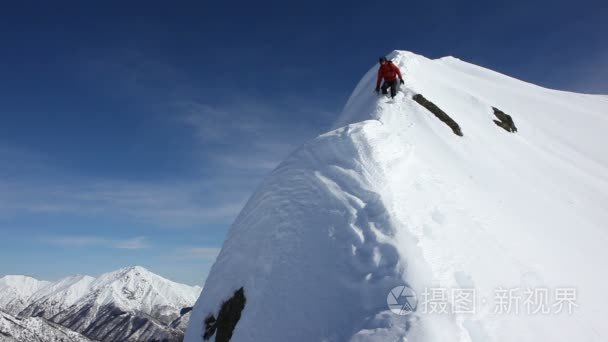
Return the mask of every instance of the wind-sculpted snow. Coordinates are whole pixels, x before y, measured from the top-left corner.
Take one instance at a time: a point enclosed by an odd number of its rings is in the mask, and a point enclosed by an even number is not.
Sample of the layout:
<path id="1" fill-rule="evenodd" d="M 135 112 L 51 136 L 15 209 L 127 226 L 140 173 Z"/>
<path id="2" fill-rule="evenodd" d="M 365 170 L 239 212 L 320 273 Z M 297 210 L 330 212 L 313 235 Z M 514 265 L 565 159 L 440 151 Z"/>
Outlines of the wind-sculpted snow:
<path id="1" fill-rule="evenodd" d="M 608 97 L 569 93 L 546 89 L 449 57 L 433 61 L 408 52 L 395 51 L 390 57 L 405 74 L 405 86 L 393 101 L 373 94 L 377 66 L 373 67 L 356 87 L 332 131 L 322 135 L 298 149 L 261 183 L 233 224 L 191 316 L 186 342 L 202 341 L 205 317 L 215 313 L 242 286 L 247 300 L 230 341 L 536 341 L 603 341 L 608 339 L 608 315 L 603 306 L 608 300 L 604 288 L 608 213 L 608 155 L 605 151 L 608 122 Z M 393 287 L 407 284 L 420 296 L 416 312 L 401 317 L 388 310 L 387 297 Z M 433 289 L 444 290 L 447 296 L 457 290 L 474 292 L 473 311 L 458 312 L 452 298 L 445 298 L 444 311 L 429 311 L 428 296 Z M 466 133 L 460 137 L 412 98 L 419 93 L 447 113 Z M 526 290 L 547 290 L 549 311 L 530 312 L 524 305 Z M 573 312 L 557 311 L 556 294 L 561 289 L 576 290 Z M 493 106 L 517 120 L 517 132 L 509 126 L 509 132 L 496 128 Z M 505 311 L 497 294 L 500 290 L 512 293 L 519 311 Z"/>
<path id="2" fill-rule="evenodd" d="M 239 216 L 211 273 L 206 291 L 217 292 L 231 291 L 225 283 L 244 285 L 248 300 L 233 339 L 269 340 L 320 340 L 327 337 L 341 340 L 354 333 L 352 324 L 363 325 L 368 317 L 385 306 L 381 298 L 386 297 L 385 289 L 402 283 L 399 255 L 393 241 L 395 233 L 383 199 L 373 189 L 384 177 L 381 170 L 366 162 L 373 159 L 366 137 L 366 131 L 373 131 L 380 125 L 374 121 L 369 124 L 357 124 L 326 134 L 299 150 L 281 165 L 261 187 Z M 193 317 L 201 317 L 201 313 L 217 311 L 224 296 L 202 296 Z M 271 329 L 284 318 L 289 316 L 291 328 Z M 358 300 L 363 296 L 368 297 L 365 301 Z M 325 299 L 322 306 L 317 299 Z M 263 318 L 262 325 L 256 317 Z"/>

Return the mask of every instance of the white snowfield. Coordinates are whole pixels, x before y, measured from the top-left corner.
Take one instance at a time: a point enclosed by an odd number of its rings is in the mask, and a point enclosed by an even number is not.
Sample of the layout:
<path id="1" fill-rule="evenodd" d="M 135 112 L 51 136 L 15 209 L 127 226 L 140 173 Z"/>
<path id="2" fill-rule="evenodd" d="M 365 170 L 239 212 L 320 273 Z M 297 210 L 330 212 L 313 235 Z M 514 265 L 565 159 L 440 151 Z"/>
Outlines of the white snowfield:
<path id="1" fill-rule="evenodd" d="M 608 235 L 608 96 L 569 93 L 539 87 L 450 57 L 433 60 L 407 52 L 395 51 L 389 57 L 401 68 L 407 84 L 392 102 L 373 93 L 377 64 L 360 81 L 332 131 L 322 135 L 298 149 L 263 182 L 234 222 L 193 312 L 185 341 L 201 341 L 206 315 L 218 316 L 221 304 L 242 286 L 247 301 L 231 341 L 512 341 L 608 341 L 608 293 L 605 289 Z M 407 284 L 417 292 L 419 301 L 415 313 L 403 316 L 390 312 L 386 299 L 393 287 Z M 411 97 L 418 92 L 450 115 L 461 126 L 464 137 L 459 137 Z M 519 133 L 509 133 L 493 123 L 492 105 L 512 116 Z M 473 308 L 455 295 L 472 293 L 475 301 Z"/>

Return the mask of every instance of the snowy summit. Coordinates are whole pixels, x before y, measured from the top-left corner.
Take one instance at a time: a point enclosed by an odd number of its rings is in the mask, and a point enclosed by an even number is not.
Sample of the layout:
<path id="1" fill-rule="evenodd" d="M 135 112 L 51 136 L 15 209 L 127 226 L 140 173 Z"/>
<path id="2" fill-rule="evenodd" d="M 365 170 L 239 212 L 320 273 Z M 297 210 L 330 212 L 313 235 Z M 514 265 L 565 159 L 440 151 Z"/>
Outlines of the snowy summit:
<path id="1" fill-rule="evenodd" d="M 266 178 L 234 222 L 194 309 L 185 341 L 267 341 L 604 341 L 608 339 L 608 315 L 603 307 L 608 301 L 602 275 L 608 254 L 605 250 L 608 195 L 608 138 L 608 96 L 577 94 L 543 88 L 449 57 L 433 60 L 408 52 L 396 51 L 388 56 L 402 71 L 405 83 L 393 101 L 373 92 L 378 66 L 373 66 L 356 87 L 333 129 L 299 148 Z M 415 311 L 401 315 L 391 310 L 392 289 L 408 286 L 417 296 Z"/>

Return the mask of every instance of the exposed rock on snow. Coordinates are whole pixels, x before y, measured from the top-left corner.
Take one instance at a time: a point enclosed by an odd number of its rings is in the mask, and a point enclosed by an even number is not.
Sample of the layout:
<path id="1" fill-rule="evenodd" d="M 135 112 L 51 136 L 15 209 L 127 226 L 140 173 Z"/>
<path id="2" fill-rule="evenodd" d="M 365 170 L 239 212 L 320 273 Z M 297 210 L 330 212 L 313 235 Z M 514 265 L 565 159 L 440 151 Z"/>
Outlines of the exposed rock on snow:
<path id="1" fill-rule="evenodd" d="M 180 317 L 176 318 L 172 323 L 171 321 L 170 327 L 177 329 L 183 332 L 185 332 L 186 329 L 191 315 L 191 311 L 192 309 L 190 306 L 189 308 L 185 308 L 180 311 Z"/>
<path id="2" fill-rule="evenodd" d="M 514 133 L 518 131 L 511 116 L 494 107 L 492 107 L 494 114 L 499 120 L 493 120 L 494 123 L 498 126 L 506 130 L 506 131 Z"/>
<path id="3" fill-rule="evenodd" d="M 217 319 L 213 314 L 208 315 L 204 320 L 205 328 L 205 332 L 203 336 L 203 340 L 209 340 L 215 333 L 215 342 L 226 342 L 230 341 L 234 330 L 241 316 L 241 313 L 245 306 L 246 300 L 244 293 L 244 289 L 242 287 L 237 290 L 231 298 L 222 303 Z"/>
<path id="4" fill-rule="evenodd" d="M 463 136 L 460 126 L 446 113 L 438 107 L 432 102 L 428 100 L 421 94 L 417 94 L 412 97 L 416 102 L 424 107 L 432 113 L 439 119 L 451 128 L 454 133 L 459 136 Z"/>

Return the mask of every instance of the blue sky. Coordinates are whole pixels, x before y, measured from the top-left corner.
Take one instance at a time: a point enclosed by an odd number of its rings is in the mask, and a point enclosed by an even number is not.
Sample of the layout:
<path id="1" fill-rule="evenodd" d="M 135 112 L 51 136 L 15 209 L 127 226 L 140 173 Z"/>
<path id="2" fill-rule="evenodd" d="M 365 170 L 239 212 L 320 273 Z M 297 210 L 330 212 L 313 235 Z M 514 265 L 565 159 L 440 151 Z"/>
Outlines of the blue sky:
<path id="1" fill-rule="evenodd" d="M 216 255 L 230 224 L 260 180 L 295 147 L 329 129 L 361 75 L 376 63 L 377 57 L 394 49 L 410 50 L 434 58 L 451 55 L 542 86 L 580 92 L 608 94 L 608 3 L 604 1 L 524 1 L 520 2 L 392 1 L 377 4 L 367 1 L 179 1 L 83 1 L 27 2 L 3 6 L 0 18 L 0 274 L 27 274 L 50 281 L 76 272 L 95 275 L 135 263 L 177 281 L 200 285 Z"/>

